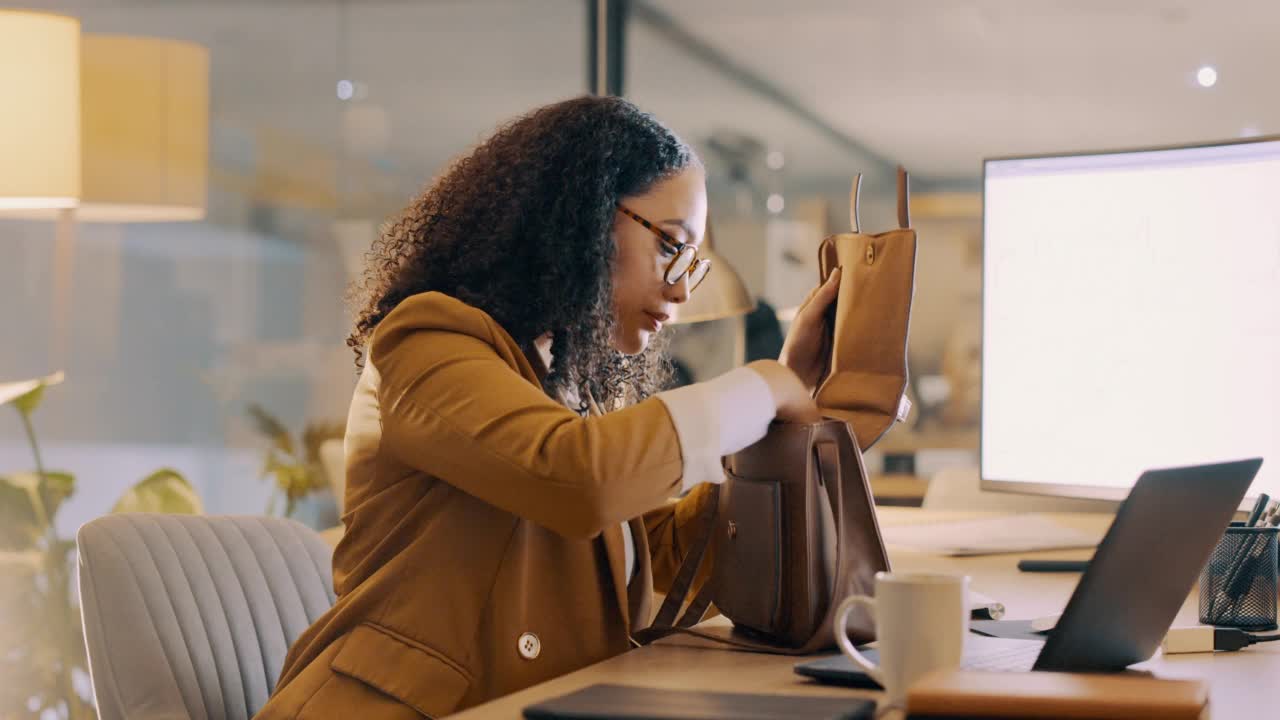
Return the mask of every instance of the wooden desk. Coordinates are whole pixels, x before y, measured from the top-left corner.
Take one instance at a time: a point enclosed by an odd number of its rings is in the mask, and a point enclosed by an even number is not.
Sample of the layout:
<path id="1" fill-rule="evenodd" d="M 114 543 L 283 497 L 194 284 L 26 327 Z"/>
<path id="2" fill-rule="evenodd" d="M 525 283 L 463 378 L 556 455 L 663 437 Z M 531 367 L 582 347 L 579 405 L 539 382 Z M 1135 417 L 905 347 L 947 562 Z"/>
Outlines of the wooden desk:
<path id="1" fill-rule="evenodd" d="M 877 693 L 814 683 L 792 673 L 798 658 L 727 650 L 697 639 L 672 637 L 455 715 L 460 720 L 487 718 L 520 718 L 523 707 L 600 682 L 680 689 L 856 697 L 875 697 Z M 949 558 L 905 552 L 890 553 L 895 570 L 923 570 L 969 574 L 973 588 L 1005 603 L 1008 619 L 1037 617 L 1061 612 L 1080 575 L 1074 574 L 1021 573 L 1015 568 L 1018 559 L 1029 556 L 1053 559 L 1088 559 L 1090 551 L 1064 551 L 964 558 Z M 1212 718 L 1272 717 L 1278 701 L 1272 688 L 1280 673 L 1280 642 L 1253 646 L 1237 653 L 1160 656 L 1136 666 L 1166 678 L 1203 678 L 1210 682 Z M 982 513 L 939 513 L 910 508 L 881 508 L 879 513 L 883 525 L 899 525 L 983 517 Z M 1101 532 L 1110 524 L 1110 515 L 1055 515 L 1064 523 Z M 1197 600 L 1193 591 L 1174 624 L 1195 624 L 1197 616 Z"/>
<path id="2" fill-rule="evenodd" d="M 927 491 L 929 481 L 914 475 L 902 473 L 877 473 L 871 475 L 868 479 L 872 492 L 879 507 L 920 507 Z"/>

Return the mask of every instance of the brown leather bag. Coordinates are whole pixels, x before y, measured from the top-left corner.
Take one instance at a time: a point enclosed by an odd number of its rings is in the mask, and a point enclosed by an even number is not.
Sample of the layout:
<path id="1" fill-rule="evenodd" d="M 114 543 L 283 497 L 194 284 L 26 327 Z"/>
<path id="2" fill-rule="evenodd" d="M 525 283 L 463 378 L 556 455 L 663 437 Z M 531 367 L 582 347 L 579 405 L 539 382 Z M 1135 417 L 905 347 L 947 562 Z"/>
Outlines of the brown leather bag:
<path id="1" fill-rule="evenodd" d="M 642 644 L 675 632 L 693 634 L 751 650 L 802 655 L 835 646 L 832 614 L 841 600 L 851 594 L 873 594 L 874 573 L 889 569 L 861 454 L 906 414 L 907 339 L 914 284 L 916 238 L 909 221 L 908 177 L 900 167 L 898 174 L 899 229 L 877 235 L 860 234 L 858 216 L 860 177 L 854 181 L 851 203 L 852 232 L 826 238 L 819 249 L 822 280 L 839 265 L 844 271 L 830 326 L 831 362 L 815 396 L 827 420 L 809 425 L 774 423 L 763 440 L 725 459 L 726 482 L 717 487 L 704 534 L 692 545 L 652 626 L 634 635 Z M 735 624 L 733 629 L 693 630 L 711 603 Z M 848 625 L 856 643 L 874 639 L 874 626 L 870 617 L 855 612 Z M 677 620 L 709 548 L 713 564 L 708 581 Z"/>

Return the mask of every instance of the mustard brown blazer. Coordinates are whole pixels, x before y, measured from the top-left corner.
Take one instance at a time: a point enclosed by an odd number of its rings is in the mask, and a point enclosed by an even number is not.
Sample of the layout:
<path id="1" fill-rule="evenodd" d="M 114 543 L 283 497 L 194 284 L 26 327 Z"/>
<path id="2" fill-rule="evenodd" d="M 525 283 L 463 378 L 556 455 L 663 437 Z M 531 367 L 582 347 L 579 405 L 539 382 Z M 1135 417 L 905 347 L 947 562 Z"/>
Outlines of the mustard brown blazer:
<path id="1" fill-rule="evenodd" d="M 446 715 L 622 653 L 631 647 L 630 632 L 650 623 L 653 590 L 665 591 L 704 517 L 708 485 L 700 485 L 678 502 L 669 500 L 681 488 L 682 456 L 676 432 L 662 399 L 652 398 L 606 415 L 582 417 L 548 397 L 539 383 L 544 370 L 485 312 L 433 291 L 408 298 L 384 318 L 375 331 L 348 420 L 345 534 L 334 552 L 333 571 L 338 603 L 293 643 L 275 691 L 256 718 L 358 718 L 362 720 L 405 720 Z M 623 522 L 633 534 L 637 561 L 630 585 L 624 575 Z"/>

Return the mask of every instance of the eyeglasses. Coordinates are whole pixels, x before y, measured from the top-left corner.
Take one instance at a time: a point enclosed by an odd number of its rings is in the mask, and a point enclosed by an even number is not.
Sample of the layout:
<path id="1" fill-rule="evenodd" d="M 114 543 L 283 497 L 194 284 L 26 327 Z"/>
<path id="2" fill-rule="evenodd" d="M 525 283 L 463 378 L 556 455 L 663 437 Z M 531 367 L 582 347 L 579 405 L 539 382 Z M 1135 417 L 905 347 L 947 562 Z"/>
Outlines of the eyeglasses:
<path id="1" fill-rule="evenodd" d="M 698 287 L 709 273 L 711 266 L 710 259 L 698 259 L 696 246 L 680 242 L 668 233 L 629 209 L 619 204 L 618 209 L 657 236 L 674 255 L 667 266 L 664 275 L 664 281 L 671 286 L 680 282 L 681 278 L 687 275 L 690 293 Z"/>

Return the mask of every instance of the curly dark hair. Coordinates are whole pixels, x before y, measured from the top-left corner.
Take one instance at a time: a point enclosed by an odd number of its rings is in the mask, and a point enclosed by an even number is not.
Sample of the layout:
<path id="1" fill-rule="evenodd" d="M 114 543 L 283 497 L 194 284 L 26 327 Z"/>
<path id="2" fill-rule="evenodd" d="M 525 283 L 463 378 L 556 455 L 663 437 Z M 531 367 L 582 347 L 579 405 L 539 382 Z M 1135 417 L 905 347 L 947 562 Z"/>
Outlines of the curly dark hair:
<path id="1" fill-rule="evenodd" d="M 429 291 L 443 292 L 490 314 L 523 348 L 550 331 L 554 359 L 543 388 L 555 399 L 568 389 L 585 403 L 589 396 L 607 408 L 645 397 L 660 389 L 670 374 L 661 339 L 638 356 L 625 356 L 613 349 L 610 340 L 613 323 L 611 273 L 616 253 L 612 228 L 619 199 L 644 193 L 655 183 L 700 162 L 693 150 L 665 126 L 627 101 L 616 97 L 585 96 L 541 107 L 500 127 L 491 137 L 457 160 L 384 230 L 371 248 L 363 277 L 352 290 L 357 322 L 346 343 L 357 353 L 357 367 L 377 324 L 406 297 Z"/>

